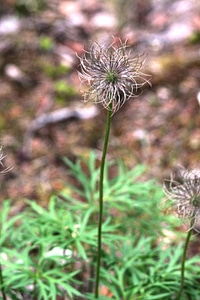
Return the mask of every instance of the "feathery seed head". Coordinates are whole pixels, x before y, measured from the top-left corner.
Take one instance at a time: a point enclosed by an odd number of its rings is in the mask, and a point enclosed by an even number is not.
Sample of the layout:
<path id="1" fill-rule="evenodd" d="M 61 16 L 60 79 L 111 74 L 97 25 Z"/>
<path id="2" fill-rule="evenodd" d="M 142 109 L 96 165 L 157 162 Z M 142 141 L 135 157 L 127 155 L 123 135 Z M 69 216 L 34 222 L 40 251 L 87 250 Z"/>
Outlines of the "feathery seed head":
<path id="1" fill-rule="evenodd" d="M 138 96 L 141 88 L 145 83 L 149 83 L 150 76 L 141 72 L 141 69 L 145 59 L 140 56 L 132 57 L 131 52 L 127 52 L 127 43 L 122 43 L 119 39 L 119 46 L 110 45 L 108 48 L 104 47 L 95 42 L 91 44 L 89 50 L 85 52 L 84 56 L 80 60 L 81 73 L 79 71 L 79 76 L 82 83 L 89 86 L 88 90 L 84 94 L 85 101 L 91 100 L 96 103 L 102 103 L 105 109 L 112 110 L 112 115 L 128 100 L 132 97 Z"/>
<path id="2" fill-rule="evenodd" d="M 195 218 L 194 228 L 198 217 L 200 216 L 200 170 L 192 170 L 180 169 L 178 175 L 178 179 L 175 179 L 173 174 L 171 178 L 168 185 L 165 181 L 164 187 L 164 191 L 167 197 L 173 202 L 177 212 L 179 216 L 183 219 L 189 220 Z"/>
<path id="3" fill-rule="evenodd" d="M 3 161 L 5 157 L 3 153 L 2 146 L 0 146 L 0 174 L 3 174 L 11 170 L 11 168 L 9 167 L 5 168 L 3 162 Z"/>

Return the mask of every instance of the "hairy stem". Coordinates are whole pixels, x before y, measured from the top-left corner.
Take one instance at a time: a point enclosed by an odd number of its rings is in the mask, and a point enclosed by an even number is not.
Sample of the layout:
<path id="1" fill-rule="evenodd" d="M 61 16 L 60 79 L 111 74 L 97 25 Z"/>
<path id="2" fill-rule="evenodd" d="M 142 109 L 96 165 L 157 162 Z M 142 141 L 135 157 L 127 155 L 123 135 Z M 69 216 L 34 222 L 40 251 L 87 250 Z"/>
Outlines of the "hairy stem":
<path id="1" fill-rule="evenodd" d="M 111 118 L 112 111 L 110 106 L 110 110 L 107 111 L 107 117 L 105 134 L 103 151 L 102 154 L 100 170 L 99 190 L 99 210 L 98 229 L 98 239 L 97 258 L 96 272 L 95 289 L 95 298 L 98 299 L 99 295 L 99 291 L 100 271 L 101 262 L 102 242 L 102 228 L 103 208 L 103 192 L 104 172 L 105 162 L 106 156 L 108 143 L 110 130 Z"/>
<path id="2" fill-rule="evenodd" d="M 184 288 L 184 281 L 185 267 L 186 255 L 190 240 L 192 232 L 193 227 L 195 220 L 194 216 L 191 220 L 190 224 L 190 228 L 187 234 L 187 236 L 186 238 L 184 247 L 183 252 L 181 263 L 181 282 L 178 294 L 176 300 L 180 300 L 181 298 L 182 293 Z"/>

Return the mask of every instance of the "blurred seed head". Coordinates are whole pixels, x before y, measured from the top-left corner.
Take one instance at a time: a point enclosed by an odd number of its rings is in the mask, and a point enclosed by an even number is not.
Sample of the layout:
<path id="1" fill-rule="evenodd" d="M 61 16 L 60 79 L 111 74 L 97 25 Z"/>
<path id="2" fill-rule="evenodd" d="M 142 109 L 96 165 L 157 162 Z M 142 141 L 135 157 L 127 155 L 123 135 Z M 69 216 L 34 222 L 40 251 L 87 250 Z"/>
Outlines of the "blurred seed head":
<path id="1" fill-rule="evenodd" d="M 6 173 L 12 169 L 9 167 L 4 167 L 4 165 L 3 161 L 5 157 L 3 153 L 2 146 L 0 146 L 0 174 L 2 174 Z"/>
<path id="2" fill-rule="evenodd" d="M 192 170 L 187 170 L 182 168 L 178 170 L 177 174 L 172 174 L 170 180 L 166 180 L 164 184 L 164 191 L 168 199 L 170 199 L 175 207 L 176 211 L 180 218 L 187 221 L 194 218 L 195 222 L 194 223 L 193 228 L 198 231 L 196 227 L 199 223 L 200 211 L 200 170 L 196 169 Z"/>
<path id="3" fill-rule="evenodd" d="M 84 56 L 80 60 L 81 71 L 79 75 L 82 85 L 86 84 L 88 88 L 84 93 L 84 100 L 102 104 L 107 110 L 112 110 L 113 115 L 121 106 L 132 97 L 138 96 L 139 95 L 144 84 L 149 83 L 150 76 L 142 72 L 142 67 L 146 57 L 142 55 L 134 56 L 133 58 L 131 51 L 127 51 L 128 46 L 119 39 L 117 47 L 112 44 L 108 47 L 102 46 L 95 42 L 91 43 L 89 50 L 85 52 Z"/>

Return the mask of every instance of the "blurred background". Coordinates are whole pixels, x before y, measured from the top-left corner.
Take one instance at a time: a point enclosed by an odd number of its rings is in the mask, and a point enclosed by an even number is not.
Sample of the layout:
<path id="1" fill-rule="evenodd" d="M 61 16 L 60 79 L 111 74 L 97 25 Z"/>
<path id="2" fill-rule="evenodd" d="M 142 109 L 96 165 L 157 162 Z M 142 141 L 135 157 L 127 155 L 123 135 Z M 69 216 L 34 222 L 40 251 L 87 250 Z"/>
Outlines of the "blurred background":
<path id="1" fill-rule="evenodd" d="M 43 204 L 47 203 L 50 195 L 59 192 L 69 180 L 67 170 L 62 160 L 65 155 L 73 161 L 79 157 L 88 157 L 90 150 L 96 150 L 97 157 L 101 158 L 106 111 L 100 106 L 95 106 L 91 103 L 84 103 L 80 90 L 80 83 L 77 73 L 79 66 L 78 56 L 82 56 L 90 41 L 110 44 L 115 36 L 123 41 L 127 40 L 134 54 L 148 53 L 144 72 L 152 75 L 152 87 L 146 86 L 141 96 L 130 100 L 112 117 L 112 126 L 107 159 L 121 158 L 130 169 L 141 162 L 147 166 L 146 177 L 151 178 L 156 177 L 160 183 L 179 165 L 189 168 L 198 167 L 200 156 L 200 46 L 200 2 L 195 0 L 72 0 L 3 0 L 0 5 L 0 137 L 3 148 L 5 165 L 13 169 L 1 177 L 1 186 L 0 201 L 11 197 L 19 210 L 25 198 L 34 199 Z"/>

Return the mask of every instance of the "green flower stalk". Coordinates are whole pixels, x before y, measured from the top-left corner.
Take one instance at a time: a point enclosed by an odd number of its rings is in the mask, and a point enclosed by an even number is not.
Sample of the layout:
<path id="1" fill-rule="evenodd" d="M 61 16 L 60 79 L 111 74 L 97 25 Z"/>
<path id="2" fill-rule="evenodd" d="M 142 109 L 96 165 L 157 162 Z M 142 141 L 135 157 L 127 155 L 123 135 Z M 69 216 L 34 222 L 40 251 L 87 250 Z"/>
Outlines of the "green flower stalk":
<path id="1" fill-rule="evenodd" d="M 4 288 L 4 281 L 2 268 L 1 261 L 0 262 L 0 290 L 2 295 L 2 299 L 5 300 L 6 300 L 6 294 Z M 7 167 L 6 169 L 4 166 L 3 161 L 5 157 L 3 154 L 2 148 L 0 145 L 0 165 L 1 167 L 0 174 L 4 174 L 10 170 L 12 168 Z M 1 229 L 2 231 L 1 226 L 2 226 L 0 222 L 0 238 L 1 236 Z M 2 251 L 1 247 L 1 243 L 0 245 L 0 255 Z"/>
<path id="2" fill-rule="evenodd" d="M 102 240 L 103 205 L 103 193 L 104 171 L 111 121 L 111 116 L 118 111 L 123 104 L 131 98 L 137 96 L 140 92 L 144 84 L 149 82 L 148 80 L 149 76 L 140 71 L 145 60 L 138 56 L 132 57 L 131 52 L 127 52 L 127 45 L 119 40 L 119 45 L 115 46 L 113 44 L 108 47 L 102 46 L 95 42 L 91 44 L 89 49 L 80 60 L 80 70 L 79 75 L 82 85 L 87 85 L 88 89 L 84 93 L 84 100 L 87 101 L 89 100 L 95 103 L 100 103 L 108 110 L 103 150 L 100 169 L 99 190 L 99 209 L 98 232 L 97 263 L 96 269 L 95 290 L 95 298 L 98 299 L 99 295 L 100 270 L 101 264 Z"/>
<path id="3" fill-rule="evenodd" d="M 183 252 L 182 260 L 181 265 L 181 282 L 179 292 L 177 296 L 176 300 L 180 300 L 183 292 L 184 286 L 184 278 L 185 266 L 186 254 L 189 244 L 193 229 L 198 231 L 197 227 L 200 215 L 200 170 L 192 170 L 180 169 L 178 174 L 178 178 L 176 180 L 174 175 L 172 174 L 169 184 L 165 183 L 164 186 L 164 191 L 166 195 L 172 202 L 179 217 L 184 221 L 190 221 L 190 226 L 187 235 Z"/>

